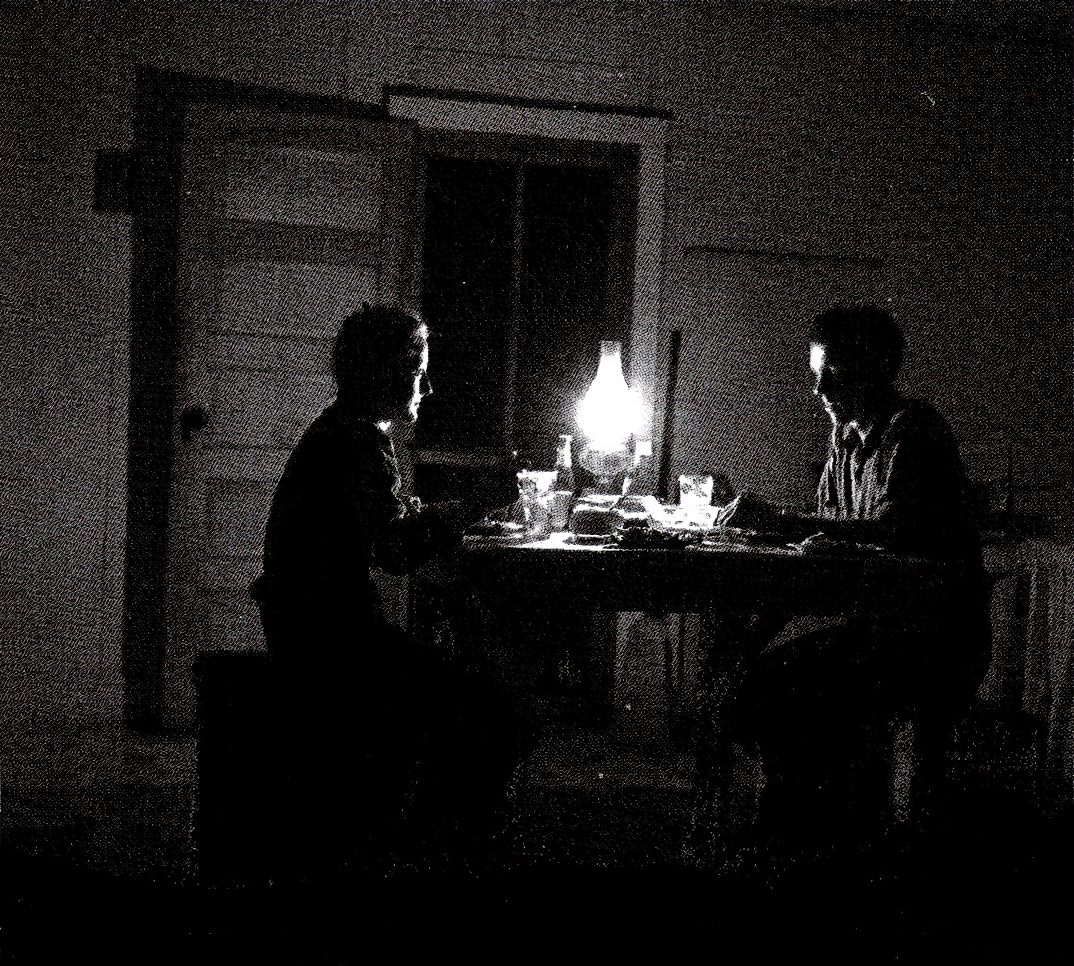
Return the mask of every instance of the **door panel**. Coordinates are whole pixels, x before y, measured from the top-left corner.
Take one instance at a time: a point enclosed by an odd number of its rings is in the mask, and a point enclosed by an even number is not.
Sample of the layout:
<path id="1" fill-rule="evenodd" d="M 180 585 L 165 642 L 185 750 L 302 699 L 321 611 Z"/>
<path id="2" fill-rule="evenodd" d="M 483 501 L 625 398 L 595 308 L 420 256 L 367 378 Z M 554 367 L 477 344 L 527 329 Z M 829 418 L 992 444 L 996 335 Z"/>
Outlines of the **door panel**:
<path id="1" fill-rule="evenodd" d="M 189 107 L 184 127 L 181 224 L 178 263 L 179 346 L 177 402 L 173 430 L 175 458 L 169 515 L 165 718 L 180 727 L 193 717 L 191 663 L 201 649 L 262 649 L 264 638 L 247 588 L 260 570 L 262 533 L 275 484 L 298 437 L 335 394 L 329 366 L 331 342 L 341 320 L 365 301 L 404 299 L 415 275 L 408 209 L 414 137 L 409 124 L 349 116 L 301 113 L 270 107 L 195 103 Z"/>
<path id="2" fill-rule="evenodd" d="M 294 145 L 285 147 L 237 145 L 228 145 L 225 155 L 226 181 L 222 213 L 226 218 L 302 226 L 319 225 L 354 231 L 377 232 L 380 213 L 366 202 L 369 197 L 379 191 L 380 159 L 371 155 L 356 155 L 342 144 L 334 151 Z"/>

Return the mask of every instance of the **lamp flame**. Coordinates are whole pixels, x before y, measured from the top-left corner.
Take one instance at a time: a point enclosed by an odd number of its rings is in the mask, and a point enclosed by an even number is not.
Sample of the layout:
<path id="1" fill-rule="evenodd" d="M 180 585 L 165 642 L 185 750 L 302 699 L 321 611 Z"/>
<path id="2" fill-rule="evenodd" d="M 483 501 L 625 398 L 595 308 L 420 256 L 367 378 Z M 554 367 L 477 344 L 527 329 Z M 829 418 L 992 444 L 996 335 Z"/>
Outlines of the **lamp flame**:
<path id="1" fill-rule="evenodd" d="M 577 418 L 580 427 L 594 449 L 613 452 L 625 447 L 630 436 L 641 427 L 642 405 L 639 395 L 628 387 L 623 374 L 620 341 L 604 340 L 601 344 L 601 354 L 596 375 L 589 389 L 578 405 Z"/>

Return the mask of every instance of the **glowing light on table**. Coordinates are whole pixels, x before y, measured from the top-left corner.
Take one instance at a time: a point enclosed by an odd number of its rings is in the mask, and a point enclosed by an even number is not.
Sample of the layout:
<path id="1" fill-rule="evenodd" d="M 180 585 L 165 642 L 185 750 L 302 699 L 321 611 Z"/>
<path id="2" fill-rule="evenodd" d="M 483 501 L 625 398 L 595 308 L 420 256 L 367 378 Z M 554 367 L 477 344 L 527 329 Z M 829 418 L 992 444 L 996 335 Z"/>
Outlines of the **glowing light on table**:
<path id="1" fill-rule="evenodd" d="M 639 395 L 629 388 L 623 375 L 621 345 L 618 341 L 606 340 L 601 342 L 601 354 L 596 375 L 588 391 L 578 405 L 577 414 L 578 423 L 588 443 L 581 455 L 581 464 L 603 480 L 622 471 L 629 465 L 632 455 L 628 449 L 630 438 L 643 424 L 643 406 Z"/>

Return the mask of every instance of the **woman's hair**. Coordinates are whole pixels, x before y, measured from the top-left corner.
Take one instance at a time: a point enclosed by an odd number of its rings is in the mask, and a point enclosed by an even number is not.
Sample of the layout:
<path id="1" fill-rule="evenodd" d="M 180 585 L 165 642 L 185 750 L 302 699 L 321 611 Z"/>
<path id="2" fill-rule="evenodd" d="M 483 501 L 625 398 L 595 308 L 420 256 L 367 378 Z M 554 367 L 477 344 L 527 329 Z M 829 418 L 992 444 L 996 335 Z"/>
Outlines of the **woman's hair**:
<path id="1" fill-rule="evenodd" d="M 810 329 L 809 337 L 811 344 L 822 345 L 843 362 L 874 382 L 890 384 L 894 381 L 902 362 L 904 339 L 900 328 L 888 311 L 872 304 L 838 305 L 822 313 L 815 318 Z"/>
<path id="2" fill-rule="evenodd" d="M 347 399 L 362 400 L 375 408 L 394 401 L 394 396 L 402 382 L 412 375 L 419 363 L 429 333 L 425 324 L 417 317 L 400 308 L 381 304 L 371 305 L 367 303 L 343 321 L 336 337 L 332 353 L 332 369 L 339 397 Z"/>

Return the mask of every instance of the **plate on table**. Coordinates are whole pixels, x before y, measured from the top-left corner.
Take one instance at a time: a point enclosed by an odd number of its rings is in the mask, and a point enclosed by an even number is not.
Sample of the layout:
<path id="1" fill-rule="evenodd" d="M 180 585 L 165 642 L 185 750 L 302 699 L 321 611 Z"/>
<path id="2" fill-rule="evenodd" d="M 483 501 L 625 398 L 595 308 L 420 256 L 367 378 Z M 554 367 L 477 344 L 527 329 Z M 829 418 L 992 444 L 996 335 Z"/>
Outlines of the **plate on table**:
<path id="1" fill-rule="evenodd" d="M 597 545 L 610 544 L 614 542 L 614 537 L 610 534 L 591 534 L 571 533 L 566 541 L 568 544 L 587 545 Z"/>

